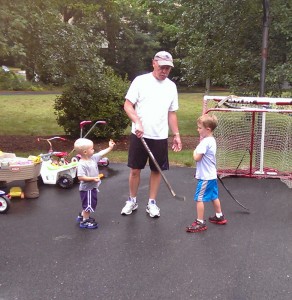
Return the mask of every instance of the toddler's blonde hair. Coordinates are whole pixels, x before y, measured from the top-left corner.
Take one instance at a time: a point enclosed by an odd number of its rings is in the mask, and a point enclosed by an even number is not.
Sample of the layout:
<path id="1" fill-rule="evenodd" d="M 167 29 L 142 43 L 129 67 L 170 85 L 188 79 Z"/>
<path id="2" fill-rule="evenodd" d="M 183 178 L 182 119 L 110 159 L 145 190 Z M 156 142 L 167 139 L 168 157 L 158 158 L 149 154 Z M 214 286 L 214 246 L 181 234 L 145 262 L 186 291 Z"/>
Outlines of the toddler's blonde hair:
<path id="1" fill-rule="evenodd" d="M 86 150 L 93 145 L 93 142 L 90 140 L 86 138 L 80 138 L 76 140 L 74 144 L 74 150 L 78 153 L 76 154 L 81 154 Z"/>

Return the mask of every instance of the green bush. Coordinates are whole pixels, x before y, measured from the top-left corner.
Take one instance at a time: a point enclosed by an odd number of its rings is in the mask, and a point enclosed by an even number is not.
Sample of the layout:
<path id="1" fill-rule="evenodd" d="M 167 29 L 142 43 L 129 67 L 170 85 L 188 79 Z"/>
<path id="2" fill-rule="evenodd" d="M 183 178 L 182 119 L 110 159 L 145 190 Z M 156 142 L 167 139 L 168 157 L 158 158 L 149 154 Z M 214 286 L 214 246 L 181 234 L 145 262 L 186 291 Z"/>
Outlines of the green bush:
<path id="1" fill-rule="evenodd" d="M 4 70 L 0 69 L 0 90 L 21 91 L 19 90 L 28 91 L 37 91 L 42 90 L 44 89 L 40 86 L 36 84 L 32 84 L 31 82 L 25 80 L 23 76 L 15 74 L 15 73 L 10 71 L 6 72 Z"/>
<path id="2" fill-rule="evenodd" d="M 11 72 L 5 72 L 4 70 L 0 69 L 0 89 L 5 90 L 12 90 L 12 88 L 18 80 L 15 74 Z"/>
<path id="3" fill-rule="evenodd" d="M 92 136 L 104 138 L 118 138 L 122 135 L 129 124 L 129 120 L 123 109 L 124 98 L 129 85 L 129 82 L 114 74 L 113 70 L 106 68 L 99 70 L 91 70 L 84 71 L 80 70 L 74 77 L 72 81 L 66 87 L 61 96 L 56 98 L 54 106 L 58 124 L 63 127 L 65 133 L 77 138 L 80 134 L 80 129 L 79 125 L 81 121 L 88 120 L 92 121 L 92 125 L 96 120 L 105 120 L 108 125 L 98 125 L 92 132 L 88 138 L 92 138 Z M 88 125 L 89 128 L 85 128 L 84 134 L 91 127 Z"/>

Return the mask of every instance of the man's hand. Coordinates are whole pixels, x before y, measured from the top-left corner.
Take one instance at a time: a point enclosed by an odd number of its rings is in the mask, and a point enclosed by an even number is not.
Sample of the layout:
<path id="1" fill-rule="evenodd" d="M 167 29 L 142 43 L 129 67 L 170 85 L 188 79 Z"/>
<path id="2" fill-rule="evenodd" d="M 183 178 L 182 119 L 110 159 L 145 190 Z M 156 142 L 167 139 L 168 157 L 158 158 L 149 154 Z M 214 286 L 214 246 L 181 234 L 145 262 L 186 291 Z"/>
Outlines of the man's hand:
<path id="1" fill-rule="evenodd" d="M 143 137 L 144 131 L 143 127 L 140 121 L 139 121 L 135 123 L 135 133 L 138 138 L 139 138 Z"/>
<path id="2" fill-rule="evenodd" d="M 179 135 L 175 135 L 173 139 L 173 143 L 172 148 L 173 151 L 178 152 L 182 150 L 182 145 L 181 140 Z"/>

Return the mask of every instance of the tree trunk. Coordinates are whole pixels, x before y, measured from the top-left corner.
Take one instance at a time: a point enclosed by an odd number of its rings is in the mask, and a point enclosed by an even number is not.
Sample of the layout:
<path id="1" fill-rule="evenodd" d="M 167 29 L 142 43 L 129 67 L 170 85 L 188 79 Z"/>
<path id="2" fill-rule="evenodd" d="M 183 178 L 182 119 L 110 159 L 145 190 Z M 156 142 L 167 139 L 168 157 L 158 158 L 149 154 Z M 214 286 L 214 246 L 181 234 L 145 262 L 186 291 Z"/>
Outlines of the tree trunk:
<path id="1" fill-rule="evenodd" d="M 210 91 L 211 81 L 211 79 L 209 78 L 206 79 L 205 88 L 205 95 L 208 95 Z"/>
<path id="2" fill-rule="evenodd" d="M 266 65 L 268 53 L 268 33 L 270 20 L 269 11 L 269 0 L 263 0 L 263 14 L 264 12 L 263 19 L 263 28 L 262 47 L 262 64 L 260 82 L 260 92 L 259 96 L 262 97 L 265 95 L 265 81 L 266 69 Z"/>

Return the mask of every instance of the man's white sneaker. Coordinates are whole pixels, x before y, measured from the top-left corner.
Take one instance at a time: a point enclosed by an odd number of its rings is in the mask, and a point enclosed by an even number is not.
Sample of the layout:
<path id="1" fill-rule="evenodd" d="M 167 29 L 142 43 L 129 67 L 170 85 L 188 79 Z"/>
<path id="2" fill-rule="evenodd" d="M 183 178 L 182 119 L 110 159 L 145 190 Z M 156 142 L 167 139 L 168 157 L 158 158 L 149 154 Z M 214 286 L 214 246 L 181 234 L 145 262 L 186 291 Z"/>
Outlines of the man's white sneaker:
<path id="1" fill-rule="evenodd" d="M 123 208 L 121 212 L 122 215 L 128 215 L 132 213 L 132 212 L 138 208 L 138 204 L 130 200 L 128 200 L 127 199 L 126 204 Z"/>
<path id="2" fill-rule="evenodd" d="M 149 216 L 153 218 L 157 218 L 160 217 L 160 210 L 158 206 L 157 206 L 155 201 L 151 201 L 151 203 L 148 203 L 147 208 L 146 206 L 146 211 L 149 215 Z"/>

